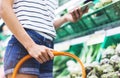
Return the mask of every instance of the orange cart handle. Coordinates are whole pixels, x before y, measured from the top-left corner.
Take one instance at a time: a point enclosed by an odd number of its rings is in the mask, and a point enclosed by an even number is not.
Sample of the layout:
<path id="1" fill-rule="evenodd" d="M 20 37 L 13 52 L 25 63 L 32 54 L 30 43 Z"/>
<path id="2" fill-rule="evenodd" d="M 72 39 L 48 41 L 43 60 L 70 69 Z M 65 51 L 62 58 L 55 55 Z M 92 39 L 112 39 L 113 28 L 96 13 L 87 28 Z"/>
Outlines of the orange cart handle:
<path id="1" fill-rule="evenodd" d="M 62 56 L 60 55 L 64 56 L 68 56 L 73 58 L 80 63 L 82 70 L 82 78 L 86 78 L 86 73 L 85 68 L 83 64 L 80 59 L 76 56 L 70 53 L 66 52 L 58 52 L 54 50 L 52 50 L 52 51 L 55 57 L 56 56 Z M 32 58 L 30 55 L 27 55 L 19 61 L 14 69 L 12 76 L 12 78 L 16 78 L 16 76 L 18 72 L 18 71 L 23 63 L 29 59 Z"/>

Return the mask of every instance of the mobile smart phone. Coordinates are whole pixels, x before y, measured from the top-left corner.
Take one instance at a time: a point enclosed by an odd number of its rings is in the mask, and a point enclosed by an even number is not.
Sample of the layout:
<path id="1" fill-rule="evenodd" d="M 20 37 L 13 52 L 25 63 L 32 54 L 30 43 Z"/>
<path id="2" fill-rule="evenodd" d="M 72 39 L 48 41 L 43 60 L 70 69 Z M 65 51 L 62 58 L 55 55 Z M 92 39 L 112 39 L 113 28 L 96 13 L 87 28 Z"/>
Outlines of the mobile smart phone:
<path id="1" fill-rule="evenodd" d="M 86 8 L 86 7 L 90 8 L 94 6 L 95 4 L 91 1 L 86 3 L 82 6 L 81 7 L 81 8 L 83 12 Z"/>
<path id="2" fill-rule="evenodd" d="M 81 7 L 82 11 L 84 11 L 86 7 L 90 8 L 94 6 L 95 4 L 91 1 L 88 2 L 80 6 L 80 4 L 78 3 L 73 4 L 71 7 L 67 8 L 68 12 L 73 11 L 75 8 L 80 7 Z"/>

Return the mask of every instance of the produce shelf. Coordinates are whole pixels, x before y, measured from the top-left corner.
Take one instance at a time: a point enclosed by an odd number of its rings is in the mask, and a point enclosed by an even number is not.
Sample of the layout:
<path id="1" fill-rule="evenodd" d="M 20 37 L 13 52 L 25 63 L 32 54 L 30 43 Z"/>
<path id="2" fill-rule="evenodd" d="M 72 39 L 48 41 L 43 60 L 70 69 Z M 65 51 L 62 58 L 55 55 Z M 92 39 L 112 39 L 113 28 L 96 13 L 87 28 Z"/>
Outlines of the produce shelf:
<path id="1" fill-rule="evenodd" d="M 108 36 L 106 37 L 102 46 L 102 48 L 106 48 L 111 45 L 113 45 L 117 46 L 118 43 L 120 43 L 120 34 L 115 34 L 117 35 Z"/>
<path id="2" fill-rule="evenodd" d="M 119 18 L 120 14 L 120 1 L 116 1 L 118 2 L 114 2 L 107 5 L 99 9 L 95 10 L 95 11 L 84 15 L 80 20 L 75 23 L 68 22 L 62 25 L 61 28 L 57 29 L 57 36 L 55 41 L 56 43 L 59 42 L 64 41 L 69 39 L 73 39 L 73 38 L 82 36 L 87 35 L 93 33 L 98 30 L 105 29 L 105 30 L 108 29 L 116 27 L 120 25 L 120 16 Z"/>

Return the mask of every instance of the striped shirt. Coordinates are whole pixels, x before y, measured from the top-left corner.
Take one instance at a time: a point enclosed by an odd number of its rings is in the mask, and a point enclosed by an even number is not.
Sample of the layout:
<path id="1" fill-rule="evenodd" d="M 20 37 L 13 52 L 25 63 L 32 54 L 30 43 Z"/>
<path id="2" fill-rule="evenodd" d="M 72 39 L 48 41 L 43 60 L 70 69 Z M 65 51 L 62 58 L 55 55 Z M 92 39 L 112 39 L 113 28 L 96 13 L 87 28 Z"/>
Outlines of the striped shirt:
<path id="1" fill-rule="evenodd" d="M 24 28 L 27 28 L 32 29 L 42 34 L 42 35 L 45 34 L 47 35 L 45 36 L 48 36 L 52 38 L 54 38 L 56 35 L 55 29 L 53 25 L 53 21 L 55 17 L 55 16 L 54 12 L 58 5 L 57 0 L 14 0 L 14 2 L 13 9 L 15 13 L 18 18 L 18 19 Z"/>

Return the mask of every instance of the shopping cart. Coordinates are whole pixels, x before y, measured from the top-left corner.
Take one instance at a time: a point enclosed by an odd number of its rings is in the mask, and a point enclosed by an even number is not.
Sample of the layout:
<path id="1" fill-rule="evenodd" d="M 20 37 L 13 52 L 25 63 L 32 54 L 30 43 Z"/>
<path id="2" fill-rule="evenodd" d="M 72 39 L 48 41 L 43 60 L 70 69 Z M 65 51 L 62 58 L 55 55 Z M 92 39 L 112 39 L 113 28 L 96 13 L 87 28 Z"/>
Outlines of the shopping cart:
<path id="1" fill-rule="evenodd" d="M 60 52 L 53 50 L 52 51 L 55 56 L 68 56 L 73 58 L 77 61 L 78 61 L 81 66 L 82 70 L 82 78 L 86 78 L 86 73 L 85 68 L 83 64 L 80 59 L 76 56 L 70 53 L 66 52 Z M 16 66 L 13 72 L 12 77 L 12 78 L 16 78 L 16 76 L 18 72 L 19 69 L 24 62 L 29 59 L 32 58 L 30 55 L 27 55 L 19 61 Z"/>

